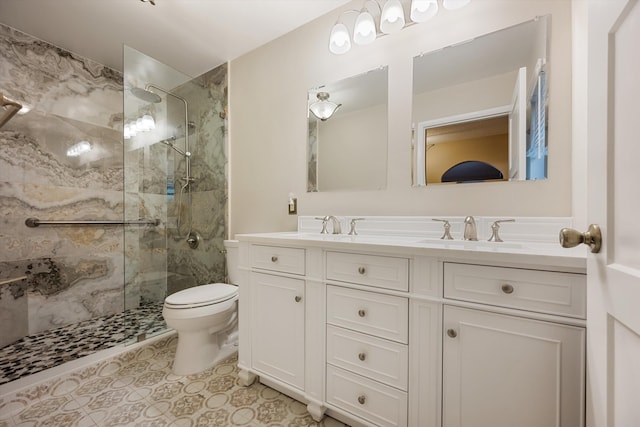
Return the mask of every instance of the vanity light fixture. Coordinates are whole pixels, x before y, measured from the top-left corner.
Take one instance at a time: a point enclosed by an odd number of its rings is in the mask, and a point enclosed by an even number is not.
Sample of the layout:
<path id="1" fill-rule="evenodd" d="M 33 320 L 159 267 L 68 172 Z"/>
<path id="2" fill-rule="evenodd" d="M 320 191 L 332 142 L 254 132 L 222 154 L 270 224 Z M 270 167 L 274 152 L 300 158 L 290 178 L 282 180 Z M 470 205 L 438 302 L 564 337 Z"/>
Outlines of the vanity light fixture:
<path id="1" fill-rule="evenodd" d="M 460 9 L 468 4 L 472 0 L 411 0 L 409 16 L 412 22 L 406 23 L 404 10 L 400 0 L 386 0 L 381 8 L 377 0 L 367 0 L 361 10 L 348 10 L 343 12 L 331 30 L 329 44 L 329 51 L 335 54 L 344 54 L 350 50 L 352 39 L 355 44 L 362 45 L 370 44 L 381 34 L 391 34 L 397 32 L 410 25 L 427 21 L 435 16 L 439 9 L 438 1 L 442 2 L 443 9 L 452 10 Z M 353 36 L 351 37 L 349 29 L 341 19 L 343 15 L 348 13 L 358 13 L 353 28 Z M 376 5 L 379 12 L 379 32 L 378 34 L 374 15 L 368 7 L 372 2 Z"/>
<path id="2" fill-rule="evenodd" d="M 317 96 L 318 100 L 310 105 L 309 109 L 316 117 L 322 121 L 325 121 L 332 117 L 333 115 L 342 104 L 337 104 L 329 100 L 330 93 L 324 92 L 318 92 L 316 96 Z"/>

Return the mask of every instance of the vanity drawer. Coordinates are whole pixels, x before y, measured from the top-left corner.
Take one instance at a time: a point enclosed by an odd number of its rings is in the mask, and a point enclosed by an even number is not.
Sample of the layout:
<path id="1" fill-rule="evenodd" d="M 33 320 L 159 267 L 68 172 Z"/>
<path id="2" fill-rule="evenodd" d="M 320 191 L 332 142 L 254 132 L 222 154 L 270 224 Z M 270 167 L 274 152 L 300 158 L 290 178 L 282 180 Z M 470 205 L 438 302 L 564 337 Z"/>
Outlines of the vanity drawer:
<path id="1" fill-rule="evenodd" d="M 397 388 L 407 391 L 408 361 L 408 349 L 407 345 L 385 340 L 329 325 L 327 329 L 327 363 L 331 364 Z"/>
<path id="2" fill-rule="evenodd" d="M 566 273 L 453 263 L 444 263 L 444 297 L 454 299 L 482 303 L 537 312 L 562 315 L 584 319 L 586 315 L 586 276 L 581 274 Z"/>
<path id="3" fill-rule="evenodd" d="M 406 344 L 408 340 L 408 298 L 386 295 L 334 286 L 327 286 L 327 323 L 364 333 Z"/>
<path id="4" fill-rule="evenodd" d="M 405 258 L 358 254 L 335 252 L 327 252 L 326 265 L 326 275 L 327 279 L 360 284 L 383 288 L 408 291 L 409 260 Z"/>
<path id="5" fill-rule="evenodd" d="M 301 248 L 291 248 L 274 246 L 252 245 L 251 250 L 251 266 L 255 268 L 279 272 L 303 275 L 305 274 L 305 249 Z"/>
<path id="6" fill-rule="evenodd" d="M 327 364 L 326 398 L 328 403 L 358 416 L 378 426 L 407 426 L 407 393 Z"/>

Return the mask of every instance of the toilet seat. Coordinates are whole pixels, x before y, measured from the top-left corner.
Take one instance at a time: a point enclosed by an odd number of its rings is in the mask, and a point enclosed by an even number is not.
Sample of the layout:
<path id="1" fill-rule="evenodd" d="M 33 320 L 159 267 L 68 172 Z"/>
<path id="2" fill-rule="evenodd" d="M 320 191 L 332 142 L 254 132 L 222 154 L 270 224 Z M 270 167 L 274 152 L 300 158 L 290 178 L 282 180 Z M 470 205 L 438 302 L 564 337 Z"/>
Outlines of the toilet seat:
<path id="1" fill-rule="evenodd" d="M 165 307 L 173 309 L 188 309 L 208 306 L 229 300 L 238 296 L 238 286 L 222 283 L 211 284 L 196 286 L 191 288 L 185 289 L 170 295 L 165 300 Z"/>

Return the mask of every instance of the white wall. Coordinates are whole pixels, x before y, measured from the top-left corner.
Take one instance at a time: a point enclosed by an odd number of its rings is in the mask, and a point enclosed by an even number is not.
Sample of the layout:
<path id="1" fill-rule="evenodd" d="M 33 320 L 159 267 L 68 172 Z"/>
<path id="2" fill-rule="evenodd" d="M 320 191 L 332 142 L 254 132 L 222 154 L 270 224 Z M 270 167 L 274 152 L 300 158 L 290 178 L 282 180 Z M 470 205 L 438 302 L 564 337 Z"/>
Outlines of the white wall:
<path id="1" fill-rule="evenodd" d="M 294 230 L 297 217 L 287 215 L 286 203 L 289 192 L 294 192 L 298 198 L 298 213 L 302 215 L 469 215 L 524 216 L 571 216 L 572 209 L 571 43 L 572 39 L 571 2 L 532 0 L 475 0 L 459 11 L 442 11 L 431 21 L 406 28 L 399 33 L 380 38 L 369 46 L 354 46 L 348 54 L 337 56 L 328 52 L 328 35 L 341 10 L 359 9 L 362 2 L 356 1 L 235 60 L 230 63 L 230 233 Z M 523 22 L 543 14 L 552 14 L 549 70 L 550 108 L 549 131 L 549 180 L 536 182 L 489 183 L 411 188 L 411 141 L 412 63 L 414 56 L 480 35 Z M 389 65 L 388 177 L 386 190 L 379 191 L 306 193 L 307 89 L 372 70 L 382 65 Z M 355 13 L 344 16 L 350 25 Z"/>

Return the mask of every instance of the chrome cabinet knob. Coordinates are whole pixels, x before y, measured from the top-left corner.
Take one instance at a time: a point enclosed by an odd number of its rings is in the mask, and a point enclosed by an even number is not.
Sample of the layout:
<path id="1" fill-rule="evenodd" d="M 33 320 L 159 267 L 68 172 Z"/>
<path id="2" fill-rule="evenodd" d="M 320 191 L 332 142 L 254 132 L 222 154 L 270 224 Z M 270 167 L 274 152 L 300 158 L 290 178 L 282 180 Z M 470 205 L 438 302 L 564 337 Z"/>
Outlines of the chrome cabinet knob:
<path id="1" fill-rule="evenodd" d="M 452 329 L 447 329 L 447 335 L 452 338 L 456 338 L 457 337 L 457 333 L 456 330 Z"/>
<path id="2" fill-rule="evenodd" d="M 362 352 L 358 354 L 358 357 L 360 361 L 365 361 L 366 357 L 366 354 L 363 352 Z"/>
<path id="3" fill-rule="evenodd" d="M 271 257 L 271 261 L 274 263 L 278 261 L 278 257 L 274 255 L 274 256 Z"/>
<path id="4" fill-rule="evenodd" d="M 571 248 L 583 243 L 590 247 L 592 253 L 597 253 L 600 251 L 602 243 L 602 234 L 599 226 L 595 224 L 591 224 L 586 232 L 582 233 L 574 229 L 566 228 L 561 229 L 559 236 L 559 240 L 562 247 L 567 248 Z"/>
<path id="5" fill-rule="evenodd" d="M 295 296 L 295 302 L 299 302 L 303 299 L 302 298 L 301 296 Z"/>
<path id="6" fill-rule="evenodd" d="M 360 404 L 363 405 L 364 405 L 366 401 L 366 397 L 363 395 L 359 395 L 357 399 Z"/>
<path id="7" fill-rule="evenodd" d="M 366 272 L 366 268 L 362 266 L 361 265 L 358 269 L 358 273 L 362 275 L 364 275 Z"/>
<path id="8" fill-rule="evenodd" d="M 514 292 L 514 288 L 512 285 L 508 284 L 504 284 L 501 286 L 501 290 L 506 294 L 510 294 Z"/>
<path id="9" fill-rule="evenodd" d="M 361 317 L 365 317 L 366 315 L 366 311 L 364 309 L 360 309 L 358 312 L 358 316 Z"/>

